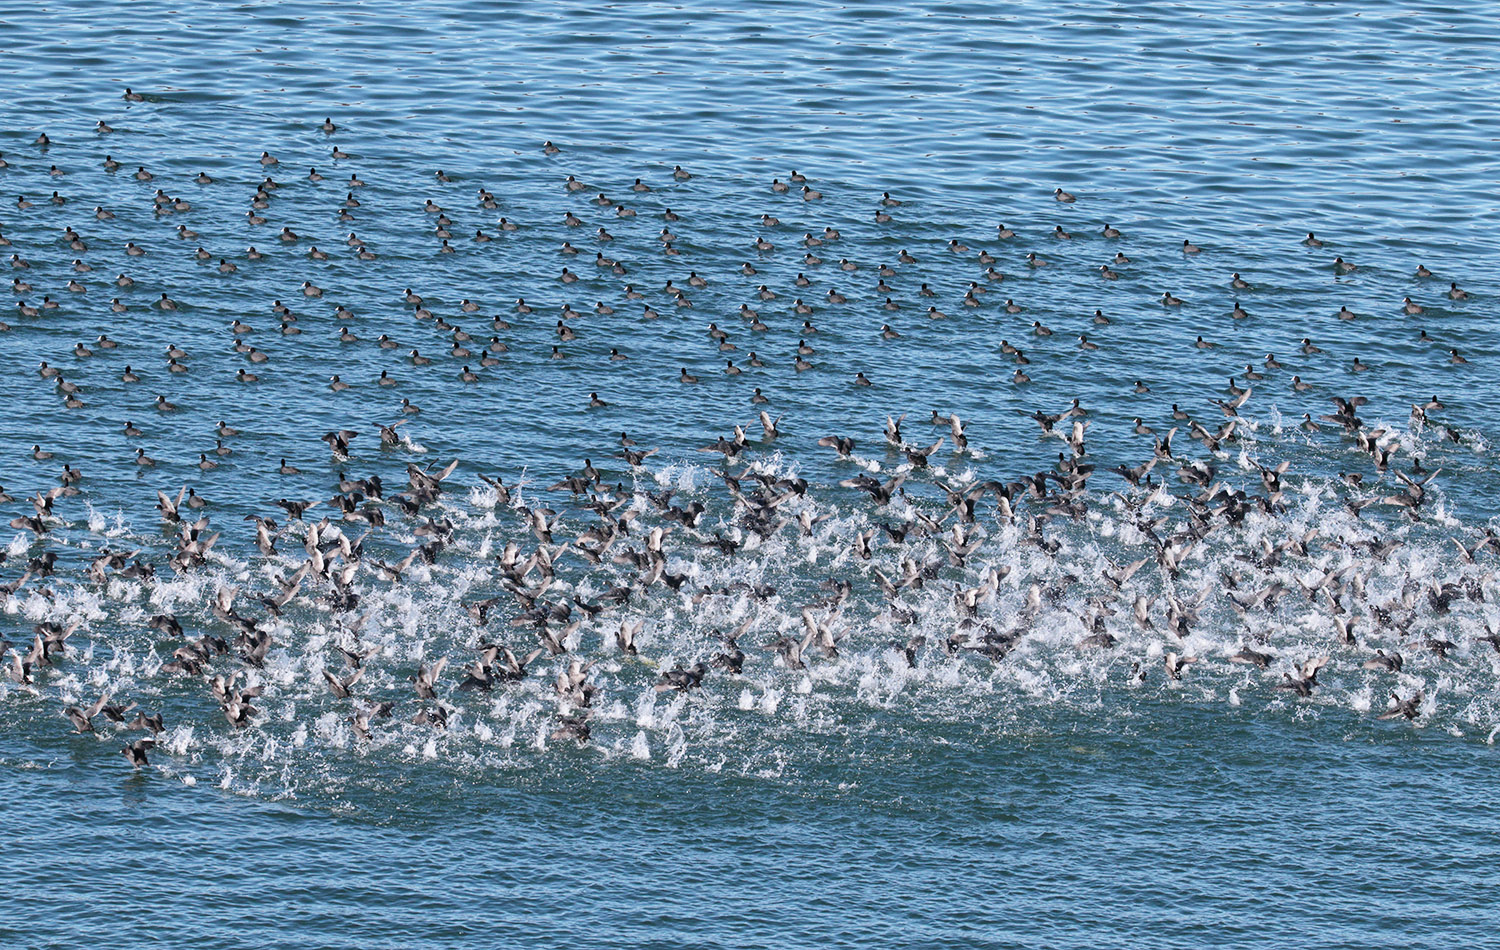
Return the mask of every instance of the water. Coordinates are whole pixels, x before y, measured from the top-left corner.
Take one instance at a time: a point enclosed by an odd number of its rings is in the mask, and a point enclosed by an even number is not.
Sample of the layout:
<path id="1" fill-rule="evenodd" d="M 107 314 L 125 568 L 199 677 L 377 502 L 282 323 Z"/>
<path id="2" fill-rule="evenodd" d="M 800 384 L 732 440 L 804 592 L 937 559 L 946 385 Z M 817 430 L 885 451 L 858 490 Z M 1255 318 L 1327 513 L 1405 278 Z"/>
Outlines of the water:
<path id="1" fill-rule="evenodd" d="M 391 10 L 304 3 L 201 10 L 69 3 L 5 10 L 5 194 L 0 230 L 31 269 L 10 271 L 62 306 L 4 316 L 0 477 L 17 517 L 71 465 L 80 494 L 57 498 L 45 538 L 14 528 L 0 579 L 12 583 L 47 550 L 58 564 L 7 599 L 1 636 L 25 654 L 36 623 L 79 624 L 55 666 L 0 682 L 2 867 L 17 899 L 0 927 L 5 946 L 133 945 L 241 941 L 258 946 L 554 945 L 564 939 L 602 946 L 1222 946 L 1482 943 L 1493 928 L 1492 741 L 1500 721 L 1492 549 L 1461 559 L 1494 526 L 1497 194 L 1494 44 L 1485 18 L 1460 8 L 1313 4 L 935 5 L 922 12 L 788 2 L 729 8 L 438 3 Z M 551 686 L 569 657 L 538 656 L 521 682 L 457 691 L 481 640 L 528 653 L 538 642 L 494 562 L 509 540 L 536 549 L 519 506 L 559 511 L 558 544 L 601 520 L 554 484 L 588 459 L 628 493 L 636 524 L 596 566 L 563 552 L 542 602 L 598 604 L 642 572 L 609 560 L 664 524 L 667 578 L 613 610 L 553 623 L 595 685 L 587 745 L 553 734 L 578 709 Z M 1288 461 L 1279 512 L 1216 525 L 1173 574 L 1160 564 L 1142 519 L 1178 554 L 1189 548 L 1186 501 L 1150 503 L 1108 470 L 1152 457 L 1137 416 L 1232 489 L 1267 495 L 1257 465 Z M 314 500 L 352 543 L 368 530 L 328 504 L 340 475 L 383 478 L 385 523 L 365 540 L 353 611 L 335 609 L 330 582 L 311 578 L 278 619 L 259 600 L 304 560 L 304 531 L 274 500 Z M 1022 413 L 1061 413 L 1076 396 L 1089 411 L 1087 515 L 1030 526 L 1049 507 L 1016 491 L 1014 522 L 985 493 L 959 539 L 943 493 L 1039 472 L 1069 452 Z M 431 538 L 393 504 L 410 463 L 438 468 L 462 460 L 425 516 L 452 522 L 445 550 L 391 582 L 379 573 Z M 144 734 L 96 717 L 97 735 L 75 735 L 61 710 L 107 693 L 166 720 L 147 767 L 133 771 L 118 748 Z M 741 492 L 787 493 L 785 515 L 809 517 L 760 539 L 726 492 L 719 455 L 699 450 L 744 425 Z M 152 505 L 190 484 L 220 539 L 200 567 L 168 567 L 178 544 Z M 660 672 L 712 658 L 721 634 L 745 622 L 743 675 L 714 669 L 688 693 L 652 689 Z M 1333 422 L 1310 434 L 1296 423 L 1358 393 L 1363 424 L 1394 451 L 1384 474 Z M 1228 377 L 1253 387 L 1233 437 L 1211 453 L 1170 412 L 1174 402 L 1217 431 Z M 234 610 L 272 634 L 263 667 L 244 664 L 214 598 L 232 589 Z M 761 646 L 802 632 L 804 606 L 839 639 L 835 658 L 810 642 L 800 671 Z M 249 726 L 231 728 L 205 679 L 238 671 L 235 687 L 262 686 Z M 232 643 L 199 678 L 161 671 L 175 649 L 207 633 Z M 1387 503 L 1416 458 L 1437 475 L 1414 521 Z M 157 566 L 154 580 L 87 576 L 103 547 Z M 321 674 L 350 675 L 337 646 L 374 652 L 351 700 L 334 697 Z M 907 480 L 889 507 L 838 483 L 860 473 Z M 1275 688 L 1285 671 L 1329 654 L 1310 698 Z M 888 413 L 912 447 L 946 439 L 924 470 L 882 439 Z M 904 557 L 937 566 L 888 606 L 875 571 L 900 584 Z M 671 490 L 671 504 L 707 506 L 696 529 L 672 523 L 643 493 Z M 902 545 L 882 533 L 921 514 L 945 533 Z M 258 553 L 249 514 L 287 526 L 273 556 Z M 75 409 L 33 368 L 44 359 L 82 390 Z M 428 702 L 408 679 L 442 657 L 451 663 Z M 657 451 L 637 470 L 617 456 L 620 430 Z M 398 419 L 402 397 L 421 408 L 383 448 L 372 424 Z M 969 452 L 928 421 L 933 409 L 965 420 Z M 350 717 L 382 699 L 396 704 L 361 740 Z M 1168 597 L 1187 607 L 1204 590 L 1198 619 L 1171 635 Z M 340 427 L 361 432 L 341 461 L 317 437 Z M 621 621 L 642 621 L 637 660 L 614 646 Z M 1245 644 L 1275 655 L 1267 671 L 1227 662 Z M 823 199 L 770 191 L 796 168 Z M 268 173 L 281 185 L 249 225 L 250 196 Z M 1154 471 L 1181 500 L 1200 491 L 1163 462 Z M 1362 668 L 1377 648 L 1403 654 L 1399 673 Z M 755 386 L 783 435 L 762 443 Z M 1375 718 L 1421 690 L 1413 722 Z M 834 433 L 856 440 L 852 462 L 816 442 Z M 1167 652 L 1199 658 L 1172 682 L 1161 667 Z M 276 299 L 292 307 L 300 336 L 280 335 Z M 1103 577 L 1145 556 L 1118 596 Z M 231 349 L 238 321 L 266 363 Z M 1114 646 L 1079 647 L 1098 616 Z M 453 219 L 445 255 L 428 199 Z M 154 215 L 158 187 L 192 210 Z M 828 226 L 842 237 L 809 250 L 798 239 Z M 554 326 L 567 303 L 577 340 L 559 341 Z M 816 348 L 807 372 L 792 369 L 799 338 Z M 732 557 L 705 545 L 716 533 L 744 544 Z M 969 280 L 989 289 L 978 309 L 961 304 Z M 367 183 L 339 222 L 350 173 Z M 189 373 L 168 372 L 166 347 L 181 346 Z M 973 618 L 954 604 L 963 588 L 980 590 Z M 1341 644 L 1334 623 L 1354 617 L 1355 646 Z M 623 262 L 623 277 L 594 266 L 596 251 Z M 241 430 L 213 455 L 219 419 Z M 499 596 L 484 628 L 468 606 Z M 1001 339 L 1026 351 L 1026 384 Z M 184 638 L 146 625 L 170 612 Z M 447 730 L 410 722 L 441 707 Z M 478 475 L 512 487 L 506 506 Z M 492 334 L 509 348 L 479 365 Z M 874 220 L 882 191 L 903 202 Z M 1443 611 L 1427 595 L 1454 583 Z"/>

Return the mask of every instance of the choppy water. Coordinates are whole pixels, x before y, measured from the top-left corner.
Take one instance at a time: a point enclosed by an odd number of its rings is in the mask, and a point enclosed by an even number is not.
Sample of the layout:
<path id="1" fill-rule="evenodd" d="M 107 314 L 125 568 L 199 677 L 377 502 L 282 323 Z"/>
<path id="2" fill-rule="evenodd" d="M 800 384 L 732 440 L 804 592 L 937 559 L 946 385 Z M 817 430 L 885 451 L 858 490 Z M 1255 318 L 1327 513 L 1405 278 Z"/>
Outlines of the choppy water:
<path id="1" fill-rule="evenodd" d="M 0 336 L 4 511 L 29 518 L 66 464 L 84 475 L 37 526 L 12 529 L 0 582 L 24 581 L 4 603 L 7 672 L 50 625 L 75 628 L 51 664 L 0 679 L 0 862 L 14 898 L 0 928 L 6 946 L 244 943 L 256 946 L 1109 946 L 1482 944 L 1494 929 L 1493 741 L 1500 719 L 1493 546 L 1465 556 L 1495 528 L 1496 50 L 1486 17 L 1456 8 L 1320 4 L 934 5 L 922 12 L 787 2 L 730 8 L 432 3 L 395 10 L 299 3 L 198 10 L 76 3 L 5 10 L 2 250 L 32 264 L 7 274 L 29 283 Z M 576 538 L 606 522 L 558 483 L 588 460 L 633 519 L 594 565 Z M 99 716 L 79 735 L 62 712 L 106 694 L 165 720 L 146 767 L 132 770 L 119 747 L 146 734 Z M 1086 410 L 1086 484 L 1055 476 L 1038 498 L 1022 480 L 1076 454 L 1026 416 L 1063 413 L 1076 397 Z M 482 641 L 530 654 L 545 629 L 570 653 L 535 657 L 521 681 L 459 691 Z M 204 563 L 171 563 L 179 536 L 153 506 L 186 485 L 209 501 Z M 307 526 L 327 516 L 320 549 L 347 586 L 311 575 L 278 616 L 263 601 L 308 558 Z M 711 660 L 741 625 L 742 673 L 711 667 L 698 689 L 656 691 L 661 672 Z M 1154 455 L 1133 419 L 1174 438 L 1153 498 L 1110 471 Z M 335 483 L 377 475 L 381 525 L 338 517 Z M 1218 447 L 1197 443 L 1174 403 L 1217 434 L 1229 377 L 1253 390 Z M 438 469 L 460 463 L 418 517 L 400 509 L 409 464 Z M 1361 431 L 1391 454 L 1384 472 L 1337 421 L 1301 428 L 1359 394 Z M 257 712 L 236 730 L 208 682 L 229 674 Z M 196 676 L 161 668 L 202 635 L 224 639 Z M 1278 688 L 1295 664 L 1328 655 L 1311 697 Z M 349 700 L 334 696 L 323 674 L 352 675 L 339 647 L 369 654 Z M 945 439 L 923 467 L 883 437 L 888 415 L 910 449 Z M 553 687 L 573 657 L 586 662 L 590 696 Z M 748 442 L 734 461 L 699 451 L 738 426 Z M 554 561 L 504 575 L 506 543 Z M 258 552 L 250 515 L 277 520 L 275 554 Z M 844 480 L 904 478 L 889 504 Z M 533 534 L 527 512 L 546 507 L 559 516 L 550 544 Z M 401 419 L 401 398 L 421 408 L 384 447 L 373 425 Z M 634 467 L 619 456 L 619 432 L 658 452 Z M 360 432 L 342 460 L 318 437 L 341 427 Z M 1404 495 L 1435 470 L 1413 518 L 1387 499 Z M 796 168 L 823 197 L 771 191 Z M 969 445 L 962 453 L 932 412 L 959 414 Z M 254 225 L 244 215 L 267 174 L 277 183 Z M 447 660 L 431 700 L 409 678 Z M 507 585 L 557 610 L 538 625 Z M 1265 671 L 1228 659 L 1247 645 L 1272 657 Z M 638 658 L 618 649 L 616 631 L 639 623 Z M 1376 650 L 1402 655 L 1401 670 L 1365 669 Z M 804 642 L 802 670 L 765 645 Z M 952 512 L 949 489 L 974 501 L 972 524 Z M 320 501 L 298 523 L 275 500 Z M 41 360 L 79 389 L 71 409 Z M 451 219 L 448 255 L 427 200 Z M 1214 470 L 1198 485 L 1178 473 L 1193 460 Z M 192 207 L 156 214 L 156 189 Z M 400 577 L 381 573 L 434 539 Z M 1396 696 L 1416 718 L 1379 719 Z M 853 437 L 847 461 L 819 438 Z M 705 507 L 690 527 L 664 508 Z M 587 744 L 556 733 L 586 720 Z M 1196 657 L 1172 681 L 1167 656 Z M 175 615 L 182 637 L 147 624 Z"/>

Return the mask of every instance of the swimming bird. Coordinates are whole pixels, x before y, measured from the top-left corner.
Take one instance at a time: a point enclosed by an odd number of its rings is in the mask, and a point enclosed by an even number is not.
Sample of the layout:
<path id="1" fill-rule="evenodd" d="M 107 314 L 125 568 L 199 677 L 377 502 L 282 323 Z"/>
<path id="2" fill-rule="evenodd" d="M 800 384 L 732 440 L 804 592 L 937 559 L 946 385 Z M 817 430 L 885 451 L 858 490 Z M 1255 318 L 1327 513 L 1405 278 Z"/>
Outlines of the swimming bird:
<path id="1" fill-rule="evenodd" d="M 1391 692 L 1392 707 L 1375 717 L 1380 720 L 1405 719 L 1409 721 L 1417 718 L 1420 714 L 1420 709 L 1425 699 L 1425 690 L 1418 689 L 1416 693 L 1404 700 L 1397 693 Z"/>

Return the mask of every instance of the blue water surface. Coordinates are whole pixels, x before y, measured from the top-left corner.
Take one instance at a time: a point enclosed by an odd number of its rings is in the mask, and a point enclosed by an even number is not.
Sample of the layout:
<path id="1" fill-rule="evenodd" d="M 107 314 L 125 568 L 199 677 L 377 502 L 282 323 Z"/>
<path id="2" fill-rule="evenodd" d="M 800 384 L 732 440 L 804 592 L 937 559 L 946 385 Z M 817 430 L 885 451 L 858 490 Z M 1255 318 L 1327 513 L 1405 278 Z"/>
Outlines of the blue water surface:
<path id="1" fill-rule="evenodd" d="M 1500 52 L 1487 8 L 1403 3 L 557 3 L 59 3 L 0 7 L 7 111 L 0 125 L 0 229 L 32 287 L 0 336 L 0 477 L 14 518 L 69 465 L 85 474 L 50 541 L 14 528 L 3 581 L 50 546 L 60 566 L 7 600 L 0 636 L 24 653 L 38 622 L 80 620 L 68 660 L 28 689 L 0 685 L 0 871 L 10 887 L 0 946 L 503 947 L 1264 947 L 1484 946 L 1495 933 L 1497 663 L 1479 637 L 1496 624 L 1494 553 L 1459 559 L 1494 523 L 1500 233 Z M 1412 628 L 1459 645 L 1451 662 L 1413 650 L 1394 679 L 1333 648 L 1317 600 L 1262 614 L 1216 609 L 1195 648 L 1219 658 L 1167 682 L 1157 633 L 1104 661 L 1080 660 L 1071 646 L 1095 589 L 1123 512 L 1058 533 L 1089 556 L 1061 569 L 996 527 L 986 558 L 1014 566 L 997 619 L 1020 616 L 1031 578 L 1048 577 L 1059 608 L 1011 667 L 950 663 L 934 648 L 909 672 L 884 644 L 910 632 L 873 618 L 880 594 L 846 543 L 878 522 L 821 436 L 851 435 L 867 473 L 907 473 L 912 497 L 942 498 L 934 482 L 1013 478 L 1054 464 L 1064 443 L 1040 437 L 1030 413 L 1089 407 L 1089 459 L 1134 466 L 1152 455 L 1133 420 L 1167 431 L 1175 402 L 1217 429 L 1227 379 L 1260 369 L 1238 443 L 1207 459 L 1258 491 L 1257 460 L 1292 459 L 1297 532 L 1404 538 L 1407 554 L 1311 554 L 1303 572 L 1352 564 L 1381 602 L 1457 572 L 1489 593 Z M 526 631 L 466 628 L 464 603 L 496 590 L 491 565 L 506 541 L 537 542 L 484 491 L 481 473 L 526 486 L 532 505 L 566 506 L 547 486 L 592 460 L 607 482 L 722 500 L 719 457 L 697 451 L 740 425 L 757 435 L 757 386 L 785 435 L 752 454 L 834 497 L 823 534 L 736 567 L 687 545 L 672 565 L 706 584 L 773 580 L 786 594 L 757 634 L 743 683 L 716 677 L 698 695 L 654 694 L 655 670 L 608 652 L 617 619 L 585 630 L 604 688 L 589 746 L 551 740 L 553 659 L 524 687 L 470 702 L 445 735 L 413 725 L 409 674 L 447 654 L 450 681 L 483 637 L 522 646 Z M 286 622 L 258 725 L 233 731 L 202 686 L 151 677 L 174 647 L 145 621 L 173 610 L 207 633 L 216 590 L 262 588 L 301 558 L 299 537 L 263 563 L 246 516 L 286 517 L 276 498 L 326 498 L 342 474 L 405 485 L 407 464 L 461 458 L 444 511 L 460 522 L 461 552 L 407 586 L 363 580 L 390 658 L 364 686 L 401 703 L 383 738 L 361 745 L 320 677 L 335 634 L 328 610 Z M 1442 469 L 1424 522 L 1346 510 L 1341 473 L 1362 472 L 1374 498 L 1403 488 L 1344 437 L 1297 429 L 1359 393 L 1365 422 L 1399 442 L 1394 468 Z M 759 649 L 840 571 L 859 576 L 845 658 L 796 676 Z M 653 664 L 692 663 L 747 607 L 683 597 L 646 611 Z M 148 769 L 130 769 L 112 727 L 77 736 L 59 711 L 113 689 L 170 719 Z M 1274 630 L 1288 659 L 1334 650 L 1322 702 L 1299 703 L 1266 675 L 1222 663 L 1244 637 Z M 207 498 L 220 553 L 202 572 L 173 572 L 155 504 L 186 485 Z M 882 443 L 886 416 L 904 413 L 907 442 L 928 445 L 931 411 L 960 413 L 976 454 L 936 454 L 928 477 Z M 85 572 L 101 547 L 159 555 L 159 585 L 89 585 Z M 975 583 L 977 564 L 932 586 L 919 626 L 935 644 L 955 589 Z M 1244 572 L 1235 551 L 1207 545 L 1179 592 Z M 393 509 L 369 548 L 397 562 L 423 539 Z M 973 309 L 962 302 L 982 250 L 1005 275 Z M 1373 717 L 1419 687 L 1431 701 L 1415 724 Z M 615 457 L 620 431 L 659 451 L 642 474 Z M 35 368 L 43 359 L 82 389 L 76 409 Z M 371 425 L 400 419 L 402 398 L 421 408 L 383 449 Z M 1411 406 L 1435 399 L 1446 435 L 1410 422 Z M 341 427 L 362 433 L 341 460 L 318 437 Z M 797 170 L 822 199 L 770 189 Z M 300 336 L 282 335 L 273 300 L 292 307 Z M 1248 532 L 1247 546 L 1291 536 L 1271 524 Z M 250 200 L 268 174 L 281 186 L 262 210 Z M 447 255 L 429 201 L 453 220 Z M 264 364 L 232 349 L 241 324 Z M 1000 341 L 1025 348 L 1027 385 Z M 192 209 L 158 214 L 157 188 Z M 794 370 L 799 340 L 813 343 L 810 371 Z M 241 431 L 213 456 L 220 419 Z M 438 319 L 414 320 L 408 287 Z M 478 365 L 492 335 L 508 349 Z"/>

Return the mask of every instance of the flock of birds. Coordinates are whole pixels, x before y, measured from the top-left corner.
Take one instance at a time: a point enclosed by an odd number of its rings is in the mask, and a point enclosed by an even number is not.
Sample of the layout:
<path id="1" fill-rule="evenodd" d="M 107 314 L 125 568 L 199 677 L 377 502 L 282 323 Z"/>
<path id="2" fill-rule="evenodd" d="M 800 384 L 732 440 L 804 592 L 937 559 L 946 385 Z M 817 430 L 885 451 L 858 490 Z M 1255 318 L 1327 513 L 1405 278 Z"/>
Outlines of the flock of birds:
<path id="1" fill-rule="evenodd" d="M 29 638 L 0 644 L 6 660 L 0 706 L 50 709 L 81 734 L 124 734 L 123 757 L 142 768 L 165 731 L 216 708 L 227 731 L 286 728 L 267 703 L 332 708 L 354 743 L 376 742 L 383 730 L 448 730 L 502 708 L 497 695 L 532 699 L 504 707 L 549 739 L 589 743 L 600 717 L 631 720 L 623 705 L 643 692 L 688 697 L 726 683 L 747 710 L 788 676 L 832 682 L 873 671 L 899 682 L 947 667 L 977 678 L 1019 669 L 1125 671 L 1111 683 L 1182 685 L 1213 671 L 1302 700 L 1317 696 L 1331 672 L 1390 697 L 1377 718 L 1415 720 L 1436 713 L 1436 688 L 1473 693 L 1451 670 L 1500 666 L 1500 631 L 1490 625 L 1500 534 L 1427 516 L 1437 492 L 1427 455 L 1466 440 L 1436 395 L 1411 405 L 1407 428 L 1370 427 L 1359 416 L 1368 399 L 1319 380 L 1332 397 L 1322 417 L 1304 416 L 1297 437 L 1344 445 L 1354 462 L 1335 477 L 1299 472 L 1272 452 L 1296 445 L 1253 416 L 1256 392 L 1284 367 L 1271 353 L 1210 400 L 1212 421 L 1175 406 L 1157 424 L 1135 418 L 1138 455 L 1099 469 L 1090 448 L 1091 409 L 1078 400 L 1025 413 L 1059 450 L 1045 470 L 977 474 L 987 457 L 956 412 L 886 416 L 881 440 L 840 432 L 799 433 L 758 386 L 748 393 L 758 417 L 700 448 L 715 460 L 711 482 L 672 483 L 682 463 L 624 433 L 556 482 L 505 481 L 482 454 L 425 468 L 410 460 L 405 429 L 422 411 L 405 398 L 398 419 L 323 434 L 337 474 L 331 494 L 256 501 L 245 538 L 220 547 L 213 503 L 189 485 L 154 492 L 163 532 L 134 532 L 122 547 L 77 512 L 89 475 L 65 461 L 55 484 L 0 500 L 20 507 L 0 595 L 7 616 L 32 622 Z M 833 226 L 798 238 L 803 269 L 788 287 L 763 284 L 756 260 L 775 253 L 780 222 L 768 212 L 737 276 L 689 272 L 656 293 L 625 284 L 614 302 L 559 310 L 549 358 L 565 359 L 581 318 L 631 307 L 648 320 L 691 310 L 697 289 L 739 279 L 749 299 L 705 328 L 728 376 L 770 367 L 731 339 L 768 332 L 789 307 L 799 340 L 789 371 L 817 371 L 815 309 L 848 304 L 840 288 L 804 275 L 836 267 L 841 281 L 873 281 L 882 315 L 908 309 L 940 321 L 945 296 L 962 308 L 1023 309 L 1002 296 L 998 254 L 951 239 L 944 247 L 902 249 L 890 264 L 855 261 Z M 146 241 L 101 252 L 90 232 L 116 215 L 101 204 L 79 217 L 65 187 L 83 173 L 50 165 L 51 197 L 17 197 L 17 212 L 58 218 L 55 237 L 24 247 L 7 238 L 18 317 L 3 330 L 39 336 L 75 295 L 111 295 L 118 328 L 71 347 L 76 360 L 103 360 L 128 341 L 140 305 L 123 302 Z M 448 313 L 410 286 L 399 292 L 409 318 L 442 333 L 448 353 L 435 358 L 381 333 L 374 342 L 424 373 L 459 364 L 464 384 L 503 362 L 512 316 L 492 315 L 489 339 L 474 338 L 456 322 L 487 308 L 466 298 Z M 307 173 L 313 185 L 346 193 L 335 213 L 350 232 L 334 252 L 273 221 L 283 165 L 266 151 L 244 220 L 311 260 L 375 261 L 381 252 L 358 237 L 363 180 Z M 102 173 L 139 179 L 152 216 L 217 273 L 253 279 L 254 246 L 235 258 L 202 248 L 192 205 L 146 167 L 104 156 Z M 629 228 L 633 199 L 657 187 L 636 178 L 621 201 L 566 175 L 563 235 L 586 234 L 588 206 Z M 628 281 L 635 264 L 611 248 L 632 243 L 596 223 L 588 253 L 563 237 L 559 284 L 576 284 L 579 268 Z M 267 362 L 298 359 L 247 342 L 258 329 L 236 317 L 228 332 L 239 383 L 257 384 Z M 972 259 L 975 278 L 962 288 L 932 287 L 909 276 L 929 253 Z M 821 484 L 799 475 L 784 451 L 790 436 L 815 441 L 842 476 Z M 225 400 L 213 447 L 197 453 L 198 479 L 210 479 L 240 434 L 233 400 Z M 91 403 L 52 354 L 36 370 L 76 421 Z M 447 211 L 430 198 L 421 204 L 435 253 L 452 253 L 461 237 Z M 212 372 L 213 359 L 173 344 L 152 377 Z M 654 252 L 673 260 L 690 212 L 664 210 Z M 813 205 L 823 198 L 816 185 L 794 171 L 768 192 Z M 340 343 L 363 343 L 354 312 L 334 304 Z M 299 314 L 278 299 L 271 306 L 281 336 L 300 336 Z M 72 257 L 68 282 L 54 288 L 32 278 L 57 259 Z M 466 239 L 497 243 L 522 225 L 502 217 Z M 873 202 L 876 225 L 892 223 L 903 203 L 888 193 Z M 1017 386 L 1029 382 L 1027 353 L 1004 340 Z M 1132 262 L 1122 248 L 1097 268 L 1106 283 Z M 620 328 L 608 361 L 629 360 L 630 333 Z M 138 447 L 132 460 L 143 474 L 167 466 Z M 298 306 L 329 306 L 310 277 Z M 183 305 L 164 289 L 149 306 L 169 313 Z M 0 156 L 0 181 L 24 174 L 12 156 Z M 52 144 L 44 133 L 35 141 L 37 174 Z M 31 460 L 59 462 L 38 435 Z M 479 187 L 480 211 L 497 211 L 497 195 Z M 880 373 L 865 367 L 850 382 L 870 387 Z M 121 364 L 127 390 L 147 372 Z M 1336 254 L 1327 266 L 1342 275 L 1357 267 Z M 510 309 L 523 317 L 540 307 L 518 298 Z M 1314 384 L 1298 375 L 1282 384 L 1302 393 Z M 1101 223 L 1100 238 L 1122 243 L 1121 231 Z M 898 341 L 902 332 L 883 321 L 880 338 Z M 152 410 L 178 411 L 162 391 Z M 222 187 L 200 172 L 191 187 Z M 1050 266 L 1033 250 L 1022 266 Z M 1469 296 L 1448 280 L 1449 301 Z M 1017 240 L 1002 223 L 996 244 Z M 352 384 L 332 374 L 332 394 Z M 373 384 L 399 386 L 387 370 Z M 301 474 L 283 458 L 277 474 Z M 379 445 L 367 460 L 352 447 Z M 1049 240 L 1073 239 L 1059 224 Z"/>

